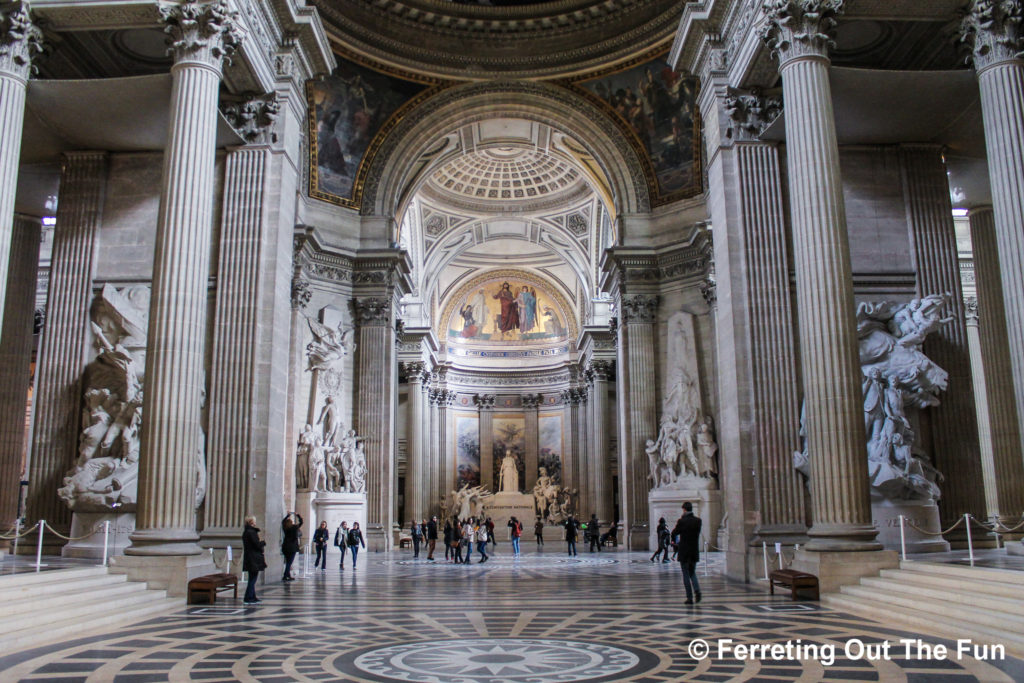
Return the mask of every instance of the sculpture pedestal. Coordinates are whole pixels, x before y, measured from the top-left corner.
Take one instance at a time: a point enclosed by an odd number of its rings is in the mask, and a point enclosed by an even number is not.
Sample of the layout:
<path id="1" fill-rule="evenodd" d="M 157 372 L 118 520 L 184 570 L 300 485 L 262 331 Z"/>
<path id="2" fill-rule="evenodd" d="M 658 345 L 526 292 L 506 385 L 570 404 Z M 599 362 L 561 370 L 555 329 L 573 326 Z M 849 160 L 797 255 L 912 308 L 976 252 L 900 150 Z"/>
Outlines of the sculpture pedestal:
<path id="1" fill-rule="evenodd" d="M 365 493 L 348 493 L 316 492 L 312 494 L 299 494 L 299 496 L 310 495 L 314 497 L 312 501 L 313 513 L 310 517 L 311 522 L 304 532 L 305 542 L 311 543 L 313 533 L 322 521 L 326 521 L 329 533 L 329 554 L 333 555 L 337 550 L 333 547 L 334 535 L 342 520 L 347 522 L 350 529 L 358 522 L 368 549 L 377 549 L 371 547 L 371 541 L 367 527 L 367 498 Z"/>
<path id="2" fill-rule="evenodd" d="M 690 480 L 679 480 L 680 488 L 661 488 L 652 490 L 649 495 L 649 550 L 658 548 L 657 527 L 659 518 L 664 517 L 671 532 L 677 520 L 683 515 L 682 503 L 688 501 L 693 505 L 693 514 L 702 519 L 702 537 L 701 548 L 703 552 L 703 540 L 715 545 L 722 518 L 722 500 L 720 491 L 713 488 L 715 481 L 708 479 L 694 478 Z"/>
<path id="3" fill-rule="evenodd" d="M 940 536 L 923 534 L 911 528 L 910 524 L 932 533 L 941 531 L 939 512 L 937 505 L 933 502 L 915 501 L 892 501 L 872 494 L 872 517 L 879 532 L 877 539 L 886 549 L 899 551 L 901 547 L 899 515 L 903 514 L 905 521 L 906 553 L 948 552 L 951 545 Z"/>
<path id="4" fill-rule="evenodd" d="M 108 557 L 123 553 L 124 548 L 131 544 L 129 536 L 135 529 L 136 512 L 73 512 L 70 534 L 72 538 L 90 535 L 79 540 L 70 541 L 62 547 L 61 555 L 65 557 L 91 559 L 103 559 L 105 521 L 111 522 L 108 539 Z"/>
<path id="5" fill-rule="evenodd" d="M 536 519 L 534 496 L 527 494 L 503 492 L 494 494 L 492 502 L 484 508 L 483 516 L 491 518 L 495 526 L 495 534 L 500 541 L 509 538 L 507 525 L 511 517 L 515 516 L 523 527 L 523 537 L 532 532 Z"/>

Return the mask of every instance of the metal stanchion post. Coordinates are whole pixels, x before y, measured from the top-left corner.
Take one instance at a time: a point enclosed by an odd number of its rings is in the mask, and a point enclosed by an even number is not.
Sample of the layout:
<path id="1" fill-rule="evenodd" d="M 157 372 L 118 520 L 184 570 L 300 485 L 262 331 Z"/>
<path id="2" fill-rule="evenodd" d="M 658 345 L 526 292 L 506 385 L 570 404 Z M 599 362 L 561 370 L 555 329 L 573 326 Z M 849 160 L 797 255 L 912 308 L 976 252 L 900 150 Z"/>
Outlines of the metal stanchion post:
<path id="1" fill-rule="evenodd" d="M 37 545 L 36 572 L 38 572 L 43 565 L 41 563 L 42 546 L 43 540 L 44 528 L 46 524 L 45 520 L 39 520 L 39 529 Z"/>
<path id="2" fill-rule="evenodd" d="M 15 531 L 15 535 L 13 547 L 13 554 L 16 558 L 18 554 L 18 548 L 20 533 L 20 529 L 21 521 L 20 516 L 16 521 Z"/>
<path id="3" fill-rule="evenodd" d="M 907 561 L 906 553 L 905 530 L 905 519 L 902 513 L 899 517 L 900 532 L 901 550 L 901 556 L 903 561 Z"/>
<path id="4" fill-rule="evenodd" d="M 707 541 L 704 541 L 704 573 L 707 577 L 709 573 L 708 564 L 708 545 Z"/>
<path id="5" fill-rule="evenodd" d="M 104 542 L 102 563 L 103 567 L 107 565 L 108 557 L 108 547 L 109 539 L 110 521 L 105 519 L 104 526 Z"/>
<path id="6" fill-rule="evenodd" d="M 225 573 L 231 573 L 231 566 L 233 559 L 233 547 L 229 544 L 226 549 L 226 560 Z"/>
<path id="7" fill-rule="evenodd" d="M 309 574 L 308 560 L 309 558 L 309 545 L 307 545 L 306 553 L 304 555 L 304 566 L 303 577 L 307 577 Z"/>
<path id="8" fill-rule="evenodd" d="M 974 560 L 973 545 L 970 524 L 971 517 L 969 512 L 964 514 L 964 519 L 967 531 L 967 536 L 969 555 L 970 563 L 973 568 L 974 565 Z"/>
<path id="9" fill-rule="evenodd" d="M 769 579 L 768 565 L 767 554 L 767 548 L 766 543 L 764 540 L 762 543 L 763 559 L 764 579 L 767 580 Z"/>

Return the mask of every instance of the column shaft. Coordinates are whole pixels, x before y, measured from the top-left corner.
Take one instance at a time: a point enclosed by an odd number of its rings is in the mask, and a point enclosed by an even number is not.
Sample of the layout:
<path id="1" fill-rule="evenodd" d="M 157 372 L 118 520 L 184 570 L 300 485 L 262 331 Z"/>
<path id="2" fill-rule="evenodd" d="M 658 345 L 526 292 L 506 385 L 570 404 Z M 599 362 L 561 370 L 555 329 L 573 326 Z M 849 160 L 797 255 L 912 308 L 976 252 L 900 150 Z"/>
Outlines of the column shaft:
<path id="1" fill-rule="evenodd" d="M 610 485 L 608 444 L 611 440 L 608 428 L 607 416 L 608 408 L 608 382 L 603 371 L 596 374 L 593 386 L 591 406 L 592 419 L 589 430 L 592 439 L 591 448 L 591 460 L 592 482 L 599 520 L 604 524 L 612 523 L 613 512 L 613 496 Z"/>
<path id="2" fill-rule="evenodd" d="M 646 440 L 656 438 L 658 431 L 656 397 L 657 380 L 656 375 L 657 358 L 655 346 L 656 298 L 638 295 L 628 302 L 624 301 L 623 313 L 624 324 L 620 326 L 620 349 L 624 358 L 620 358 L 620 367 L 625 366 L 628 372 L 627 379 L 618 383 L 626 400 L 627 428 L 623 435 L 625 460 L 620 470 L 624 522 L 628 523 L 629 545 L 630 550 L 646 550 L 649 542 L 648 494 L 650 490 L 649 469 L 645 448 Z"/>
<path id="3" fill-rule="evenodd" d="M 447 490 L 441 486 L 439 467 L 440 467 L 440 440 L 441 436 L 440 419 L 438 400 L 438 389 L 430 388 L 427 393 L 428 403 L 429 439 L 427 443 L 427 455 L 425 480 L 429 497 L 427 502 L 430 514 L 440 513 L 439 504 L 447 494 Z"/>
<path id="4" fill-rule="evenodd" d="M 41 233 L 40 219 L 15 215 L 10 249 L 11 259 L 6 280 L 6 297 L 3 301 L 3 327 L 0 333 L 0 402 L 5 408 L 0 415 L 0 529 L 5 531 L 14 526 L 17 515 L 25 453 L 26 431 L 26 409 L 31 376 L 34 315 Z"/>
<path id="5" fill-rule="evenodd" d="M 414 519 L 421 521 L 427 510 L 424 504 L 423 459 L 423 393 L 420 372 L 410 372 L 408 379 L 408 417 L 406 433 L 407 454 L 405 507 L 404 516 L 407 521 Z"/>
<path id="6" fill-rule="evenodd" d="M 45 519 L 64 534 L 70 529 L 71 511 L 55 496 L 64 475 L 75 461 L 80 427 L 81 380 L 89 348 L 89 312 L 92 293 L 96 239 L 101 221 L 107 170 L 107 158 L 104 153 L 66 153 L 63 164 L 46 310 L 47 320 L 43 331 L 37 363 L 34 399 L 34 429 L 29 468 L 30 484 L 27 515 L 31 520 Z"/>
<path id="7" fill-rule="evenodd" d="M 493 397 L 487 397 L 492 399 L 489 405 L 479 405 L 479 435 L 481 482 L 482 488 L 493 492 L 495 484 L 494 480 L 493 427 Z"/>
<path id="8" fill-rule="evenodd" d="M 524 406 L 526 450 L 524 461 L 525 475 L 525 491 L 531 492 L 536 484 L 539 465 L 539 416 L 538 409 L 542 397 L 534 395 L 530 404 Z M 563 485 L 569 485 L 564 482 L 563 478 Z"/>

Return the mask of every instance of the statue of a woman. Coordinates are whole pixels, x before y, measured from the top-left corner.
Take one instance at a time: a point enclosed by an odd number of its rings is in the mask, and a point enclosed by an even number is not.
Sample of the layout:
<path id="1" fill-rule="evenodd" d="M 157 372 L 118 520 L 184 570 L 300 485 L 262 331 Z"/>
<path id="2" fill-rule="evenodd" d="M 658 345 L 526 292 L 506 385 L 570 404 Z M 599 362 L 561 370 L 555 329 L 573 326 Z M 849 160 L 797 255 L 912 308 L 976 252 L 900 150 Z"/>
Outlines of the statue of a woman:
<path id="1" fill-rule="evenodd" d="M 519 493 L 518 486 L 519 482 L 518 467 L 515 458 L 506 450 L 501 465 L 499 477 L 499 492 Z"/>

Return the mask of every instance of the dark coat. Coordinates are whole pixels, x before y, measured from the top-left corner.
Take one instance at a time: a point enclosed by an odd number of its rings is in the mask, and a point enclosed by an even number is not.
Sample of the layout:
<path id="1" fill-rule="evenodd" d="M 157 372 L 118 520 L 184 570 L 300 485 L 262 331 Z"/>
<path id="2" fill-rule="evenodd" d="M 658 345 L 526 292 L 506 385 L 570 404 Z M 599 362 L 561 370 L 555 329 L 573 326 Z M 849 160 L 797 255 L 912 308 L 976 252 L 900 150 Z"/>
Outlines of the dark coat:
<path id="1" fill-rule="evenodd" d="M 318 548 L 326 547 L 329 539 L 329 531 L 325 528 L 317 528 L 313 536 L 313 542 Z"/>
<path id="2" fill-rule="evenodd" d="M 565 533 L 565 541 L 576 541 L 578 537 L 579 524 L 580 523 L 573 518 L 571 518 L 566 520 L 563 524 L 566 530 Z"/>
<path id="3" fill-rule="evenodd" d="M 702 525 L 702 521 L 691 512 L 686 512 L 677 522 L 671 536 L 679 538 L 678 553 L 678 559 L 680 563 L 695 563 L 699 561 L 699 544 Z"/>
<path id="4" fill-rule="evenodd" d="M 431 519 L 426 526 L 426 535 L 428 540 L 438 540 L 438 533 L 437 522 Z"/>
<path id="5" fill-rule="evenodd" d="M 301 515 L 295 514 L 299 522 L 289 525 L 285 524 L 287 517 L 282 521 L 282 552 L 287 553 L 295 553 L 299 552 L 300 548 L 299 540 L 300 536 L 300 532 L 303 522 Z"/>
<path id="6" fill-rule="evenodd" d="M 422 525 L 419 523 L 415 523 L 417 524 L 412 524 L 410 529 L 411 537 L 415 539 L 422 538 L 423 534 L 424 534 Z"/>
<path id="7" fill-rule="evenodd" d="M 259 529 L 253 526 L 246 525 L 242 534 L 243 558 L 243 571 L 252 573 L 256 573 L 266 568 L 264 553 L 265 542 L 259 538 Z"/>
<path id="8" fill-rule="evenodd" d="M 365 544 L 361 530 L 357 529 L 350 529 L 348 532 L 347 543 L 349 547 L 361 546 L 365 549 Z"/>

